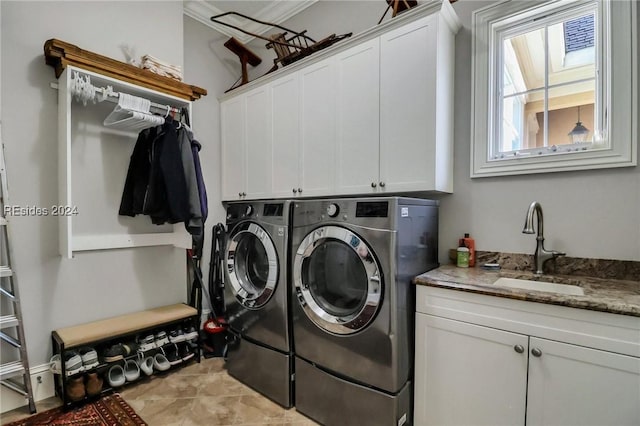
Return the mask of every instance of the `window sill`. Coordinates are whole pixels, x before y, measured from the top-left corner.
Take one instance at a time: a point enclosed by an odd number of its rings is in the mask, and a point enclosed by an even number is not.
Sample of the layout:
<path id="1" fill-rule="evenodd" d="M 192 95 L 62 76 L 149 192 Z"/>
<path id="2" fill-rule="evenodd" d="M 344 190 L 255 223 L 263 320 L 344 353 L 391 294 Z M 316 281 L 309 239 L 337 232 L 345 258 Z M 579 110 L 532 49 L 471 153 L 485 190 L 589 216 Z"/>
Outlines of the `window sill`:
<path id="1" fill-rule="evenodd" d="M 631 151 L 622 155 L 610 149 L 593 149 L 576 152 L 559 152 L 537 155 L 515 156 L 511 158 L 502 158 L 489 160 L 478 164 L 471 163 L 471 178 L 532 174 L 597 169 L 625 167 L 632 167 L 637 165 L 637 153 L 634 145 Z"/>

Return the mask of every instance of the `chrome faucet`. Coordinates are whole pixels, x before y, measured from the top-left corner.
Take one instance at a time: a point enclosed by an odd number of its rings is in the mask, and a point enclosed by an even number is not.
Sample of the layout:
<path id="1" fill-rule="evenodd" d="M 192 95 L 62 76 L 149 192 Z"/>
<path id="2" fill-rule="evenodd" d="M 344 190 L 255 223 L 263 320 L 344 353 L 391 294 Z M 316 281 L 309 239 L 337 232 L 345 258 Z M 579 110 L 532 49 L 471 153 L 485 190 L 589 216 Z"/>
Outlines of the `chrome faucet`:
<path id="1" fill-rule="evenodd" d="M 534 255 L 535 267 L 535 274 L 543 274 L 543 266 L 546 261 L 566 254 L 566 253 L 550 250 L 546 250 L 544 247 L 543 224 L 543 215 L 542 208 L 539 202 L 535 201 L 530 204 L 530 205 L 526 214 L 525 224 L 522 232 L 526 234 L 534 234 L 533 220 L 534 212 L 537 212 L 537 238 L 536 236 L 537 243 Z"/>

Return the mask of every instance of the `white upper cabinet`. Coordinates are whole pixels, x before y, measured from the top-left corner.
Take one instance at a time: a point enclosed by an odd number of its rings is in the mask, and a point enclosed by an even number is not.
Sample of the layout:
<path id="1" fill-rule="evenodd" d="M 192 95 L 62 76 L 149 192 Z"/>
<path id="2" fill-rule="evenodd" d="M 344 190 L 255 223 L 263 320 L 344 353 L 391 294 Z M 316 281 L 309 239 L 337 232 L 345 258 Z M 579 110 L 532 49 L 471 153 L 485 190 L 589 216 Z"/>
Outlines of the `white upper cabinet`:
<path id="1" fill-rule="evenodd" d="M 246 148 L 246 197 L 251 199 L 265 198 L 271 196 L 272 166 L 272 148 L 271 93 L 268 87 L 262 87 L 248 93 L 245 98 L 246 118 L 245 140 Z"/>
<path id="2" fill-rule="evenodd" d="M 299 102 L 299 90 L 298 73 L 292 73 L 271 83 L 271 92 L 272 112 L 272 129 L 273 135 L 272 158 L 272 192 L 274 197 L 288 197 L 295 196 L 300 185 L 300 147 Z"/>
<path id="3" fill-rule="evenodd" d="M 379 71 L 380 51 L 379 41 L 377 38 L 336 54 L 337 82 L 337 161 L 336 166 L 337 194 L 361 194 L 376 192 L 379 179 L 379 128 L 378 124 L 380 111 Z"/>
<path id="4" fill-rule="evenodd" d="M 334 58 L 329 58 L 303 69 L 299 72 L 300 86 L 300 123 L 301 133 L 300 137 L 301 159 L 301 184 L 298 190 L 298 195 L 309 196 L 330 195 L 335 187 L 334 172 L 335 168 L 336 114 L 336 83 Z"/>
<path id="5" fill-rule="evenodd" d="M 403 192 L 452 191 L 454 37 L 460 25 L 448 1 L 432 1 L 375 28 L 290 65 L 275 74 L 279 76 L 252 83 L 221 101 L 223 114 L 223 200 L 267 198 L 398 193 Z M 243 128 L 246 147 L 229 147 L 231 137 L 238 138 L 236 126 Z M 240 99 L 244 99 L 244 107 L 228 105 Z M 245 179 L 243 186 L 230 180 Z M 231 112 L 243 115 L 230 118 Z"/>
<path id="6" fill-rule="evenodd" d="M 271 120 L 271 113 L 270 92 L 267 87 L 260 87 L 221 104 L 222 140 L 222 162 L 223 166 L 222 183 L 223 200 L 252 199 L 264 198 L 271 195 L 272 168 L 271 157 L 272 153 Z"/>
<path id="7" fill-rule="evenodd" d="M 224 200 L 242 199 L 242 192 L 246 190 L 245 174 L 246 166 L 246 162 L 245 129 L 245 107 L 244 96 L 231 99 L 221 104 L 221 116 L 222 146 L 221 146 L 223 170 L 222 181 L 222 195 Z"/>
<path id="8" fill-rule="evenodd" d="M 431 191 L 452 192 L 453 148 L 453 105 L 454 35 L 440 14 L 434 14 L 382 35 L 380 43 L 380 180 L 380 184 L 386 192 L 409 191 Z"/>

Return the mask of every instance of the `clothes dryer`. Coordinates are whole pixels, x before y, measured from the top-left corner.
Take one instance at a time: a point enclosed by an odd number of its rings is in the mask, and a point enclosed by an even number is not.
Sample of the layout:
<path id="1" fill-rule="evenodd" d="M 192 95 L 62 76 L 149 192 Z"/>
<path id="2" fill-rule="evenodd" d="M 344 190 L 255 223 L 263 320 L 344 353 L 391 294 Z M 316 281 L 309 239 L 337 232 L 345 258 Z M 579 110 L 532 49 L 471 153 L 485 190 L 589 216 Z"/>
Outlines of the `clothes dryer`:
<path id="1" fill-rule="evenodd" d="M 290 206 L 290 201 L 235 202 L 227 204 L 227 245 L 224 258 L 225 270 L 225 293 L 226 315 L 232 340 L 227 347 L 226 366 L 229 374 L 285 407 L 292 406 L 292 357 L 288 307 L 289 293 L 287 280 Z"/>
<path id="2" fill-rule="evenodd" d="M 399 425 L 412 423 L 412 389 L 414 338 L 415 289 L 411 281 L 413 277 L 437 266 L 438 218 L 438 202 L 429 200 L 391 197 L 378 198 L 295 201 L 292 213 L 292 317 L 295 359 L 295 393 L 296 409 L 324 425 Z"/>

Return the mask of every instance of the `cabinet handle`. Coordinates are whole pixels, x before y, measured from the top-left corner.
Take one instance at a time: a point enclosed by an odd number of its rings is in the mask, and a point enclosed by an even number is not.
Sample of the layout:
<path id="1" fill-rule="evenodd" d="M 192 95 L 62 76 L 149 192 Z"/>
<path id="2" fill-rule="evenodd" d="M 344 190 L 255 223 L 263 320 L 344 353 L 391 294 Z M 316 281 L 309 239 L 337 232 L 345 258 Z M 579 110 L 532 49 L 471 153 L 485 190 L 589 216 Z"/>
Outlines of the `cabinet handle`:
<path id="1" fill-rule="evenodd" d="M 242 197 L 242 192 L 239 192 L 238 195 L 240 197 Z"/>
<path id="2" fill-rule="evenodd" d="M 242 192 L 242 196 L 246 196 L 246 192 Z"/>
<path id="3" fill-rule="evenodd" d="M 292 190 L 294 194 L 297 193 L 297 189 L 296 188 L 292 188 L 294 189 Z"/>
<path id="4" fill-rule="evenodd" d="M 376 182 L 372 182 L 371 185 L 372 188 L 376 188 L 377 187 L 377 183 Z"/>
<path id="5" fill-rule="evenodd" d="M 380 187 L 385 187 L 385 182 L 380 181 L 382 182 L 379 183 Z"/>
<path id="6" fill-rule="evenodd" d="M 531 350 L 531 354 L 536 357 L 540 357 L 542 355 L 542 351 L 538 348 L 534 348 Z"/>
<path id="7" fill-rule="evenodd" d="M 301 193 L 303 192 L 302 188 L 298 188 L 298 192 Z"/>
<path id="8" fill-rule="evenodd" d="M 515 352 L 519 353 L 523 353 L 524 352 L 524 348 L 523 346 L 518 344 L 519 345 L 515 345 L 514 348 Z"/>

